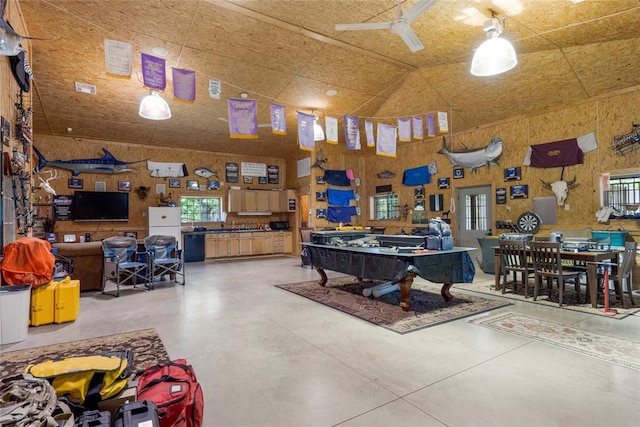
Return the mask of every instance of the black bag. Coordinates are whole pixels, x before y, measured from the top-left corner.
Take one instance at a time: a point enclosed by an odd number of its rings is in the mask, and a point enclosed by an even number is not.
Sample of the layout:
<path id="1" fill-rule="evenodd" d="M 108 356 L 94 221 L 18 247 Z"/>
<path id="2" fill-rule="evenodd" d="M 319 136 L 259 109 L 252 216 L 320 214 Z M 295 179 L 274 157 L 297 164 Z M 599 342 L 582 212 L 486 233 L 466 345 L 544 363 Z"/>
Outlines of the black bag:
<path id="1" fill-rule="evenodd" d="M 136 427 L 143 423 L 143 425 L 151 427 L 159 427 L 158 415 L 156 406 L 153 402 L 144 400 L 126 403 L 118 407 L 115 413 L 114 420 L 114 427 Z"/>

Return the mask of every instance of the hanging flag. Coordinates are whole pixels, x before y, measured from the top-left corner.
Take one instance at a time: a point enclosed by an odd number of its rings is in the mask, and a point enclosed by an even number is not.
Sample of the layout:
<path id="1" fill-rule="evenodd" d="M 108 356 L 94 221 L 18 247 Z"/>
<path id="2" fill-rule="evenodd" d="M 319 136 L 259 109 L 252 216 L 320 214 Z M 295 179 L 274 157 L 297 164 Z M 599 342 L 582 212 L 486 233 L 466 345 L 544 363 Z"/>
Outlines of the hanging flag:
<path id="1" fill-rule="evenodd" d="M 271 121 L 272 133 L 278 135 L 287 135 L 286 120 L 285 107 L 281 105 L 271 103 L 270 106 Z"/>
<path id="2" fill-rule="evenodd" d="M 230 136 L 231 138 L 244 139 L 258 139 L 257 108 L 257 101 L 255 100 L 228 98 L 228 109 Z"/>
<path id="3" fill-rule="evenodd" d="M 427 117 L 427 136 L 430 137 L 436 137 L 435 119 L 433 115 L 431 114 L 427 114 L 426 119 Z"/>
<path id="4" fill-rule="evenodd" d="M 446 133 L 449 131 L 448 120 L 448 116 L 446 112 L 437 112 L 438 120 L 438 125 L 439 133 L 444 134 L 442 133 Z"/>
<path id="5" fill-rule="evenodd" d="M 597 142 L 595 132 L 593 132 L 574 138 L 529 146 L 523 163 L 526 166 L 545 168 L 561 167 L 579 164 L 583 164 L 584 154 L 597 149 Z"/>
<path id="6" fill-rule="evenodd" d="M 338 119 L 330 116 L 325 116 L 326 142 L 330 144 L 338 144 Z"/>
<path id="7" fill-rule="evenodd" d="M 374 133 L 373 124 L 370 120 L 365 120 L 365 128 L 366 142 L 368 147 L 374 147 L 375 145 Z"/>
<path id="8" fill-rule="evenodd" d="M 143 82 L 146 87 L 159 90 L 165 90 L 166 84 L 165 59 L 156 57 L 142 53 L 142 66 Z"/>
<path id="9" fill-rule="evenodd" d="M 400 142 L 411 142 L 411 124 L 410 119 L 404 118 L 398 118 L 398 138 Z"/>
<path id="10" fill-rule="evenodd" d="M 344 118 L 344 127 L 345 131 L 346 145 L 347 149 L 352 150 L 361 150 L 360 138 L 359 125 L 359 120 L 357 116 L 345 115 Z"/>
<path id="11" fill-rule="evenodd" d="M 315 148 L 314 131 L 313 127 L 315 118 L 315 115 L 301 112 L 297 112 L 298 118 L 298 138 L 299 146 L 301 150 L 309 151 L 313 151 Z"/>
<path id="12" fill-rule="evenodd" d="M 172 69 L 173 85 L 174 97 L 180 100 L 192 102 L 195 101 L 196 93 L 196 72 L 188 70 L 174 68 Z"/>
<path id="13" fill-rule="evenodd" d="M 396 157 L 396 150 L 397 128 L 389 125 L 378 123 L 377 136 L 376 150 L 376 154 L 378 155 L 390 157 Z"/>
<path id="14" fill-rule="evenodd" d="M 210 79 L 208 88 L 210 97 L 214 99 L 220 99 L 221 91 L 221 81 L 217 80 Z"/>
<path id="15" fill-rule="evenodd" d="M 421 116 L 413 116 L 412 118 L 412 122 L 413 138 L 416 140 L 423 140 L 424 138 L 424 127 L 423 120 Z"/>
<path id="16" fill-rule="evenodd" d="M 132 73 L 132 45 L 133 44 L 106 39 L 104 41 L 106 72 L 113 75 L 130 77 Z"/>

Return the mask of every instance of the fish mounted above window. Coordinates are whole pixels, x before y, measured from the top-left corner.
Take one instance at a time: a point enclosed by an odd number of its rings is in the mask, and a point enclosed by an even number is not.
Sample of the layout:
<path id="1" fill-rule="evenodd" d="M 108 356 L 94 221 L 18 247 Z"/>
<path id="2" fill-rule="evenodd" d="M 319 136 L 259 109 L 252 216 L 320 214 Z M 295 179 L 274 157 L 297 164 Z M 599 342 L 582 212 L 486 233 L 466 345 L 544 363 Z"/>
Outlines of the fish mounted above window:
<path id="1" fill-rule="evenodd" d="M 498 165 L 497 158 L 501 155 L 503 143 L 501 139 L 497 137 L 492 138 L 490 142 L 484 147 L 476 149 L 468 149 L 462 144 L 465 150 L 459 151 L 450 151 L 446 146 L 446 139 L 443 135 L 443 144 L 438 153 L 446 156 L 451 162 L 453 167 L 460 166 L 458 167 L 470 168 L 472 172 L 476 172 L 478 168 L 483 166 Z"/>
<path id="2" fill-rule="evenodd" d="M 102 148 L 104 154 L 102 158 L 84 159 L 60 160 L 47 160 L 39 150 L 34 145 L 33 150 L 38 158 L 38 165 L 34 170 L 34 174 L 46 167 L 52 167 L 70 170 L 73 176 L 77 176 L 81 173 L 104 173 L 109 174 L 126 172 L 136 170 L 129 165 L 142 162 L 146 160 L 129 162 L 118 160 L 106 149 Z"/>

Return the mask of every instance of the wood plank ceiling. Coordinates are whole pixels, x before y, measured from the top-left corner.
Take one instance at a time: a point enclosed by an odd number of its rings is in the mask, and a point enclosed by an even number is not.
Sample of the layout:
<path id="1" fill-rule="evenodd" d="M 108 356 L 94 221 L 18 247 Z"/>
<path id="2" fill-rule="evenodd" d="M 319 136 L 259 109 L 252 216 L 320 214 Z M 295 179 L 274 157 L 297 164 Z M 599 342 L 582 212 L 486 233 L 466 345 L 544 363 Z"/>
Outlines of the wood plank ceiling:
<path id="1" fill-rule="evenodd" d="M 398 7 L 396 0 L 19 0 L 30 35 L 48 40 L 32 40 L 34 83 L 34 133 L 243 154 L 287 157 L 297 150 L 295 110 L 339 117 L 350 114 L 392 124 L 399 117 L 438 111 L 453 111 L 453 131 L 460 131 L 507 118 L 640 85 L 640 0 L 587 0 L 576 4 L 569 0 L 439 0 L 410 25 L 426 48 L 413 54 L 391 30 L 335 32 L 336 23 L 393 21 Z M 474 77 L 468 72 L 474 50 L 485 38 L 481 25 L 493 12 L 506 21 L 504 37 L 514 42 L 519 62 L 515 69 L 496 77 Z M 243 91 L 258 102 L 260 123 L 269 123 L 269 103 L 274 102 L 287 106 L 288 137 L 272 135 L 270 127 L 261 127 L 258 140 L 230 140 L 228 124 L 218 118 L 227 118 L 226 97 L 238 97 Z M 140 80 L 140 53 L 151 53 L 154 46 L 167 49 L 168 88 L 163 95 L 173 111 L 171 120 L 155 122 L 137 116 L 139 101 L 147 94 Z M 130 78 L 116 78 L 105 74 L 104 38 L 132 43 L 134 52 L 134 75 Z M 169 68 L 173 67 L 197 71 L 197 97 L 194 104 L 173 101 Z M 222 98 L 216 101 L 208 95 L 209 78 L 222 81 Z M 96 96 L 75 92 L 74 81 L 98 86 Z M 408 10 L 417 0 L 402 1 L 402 10 Z M 331 98 L 325 93 L 331 88 L 339 92 Z"/>

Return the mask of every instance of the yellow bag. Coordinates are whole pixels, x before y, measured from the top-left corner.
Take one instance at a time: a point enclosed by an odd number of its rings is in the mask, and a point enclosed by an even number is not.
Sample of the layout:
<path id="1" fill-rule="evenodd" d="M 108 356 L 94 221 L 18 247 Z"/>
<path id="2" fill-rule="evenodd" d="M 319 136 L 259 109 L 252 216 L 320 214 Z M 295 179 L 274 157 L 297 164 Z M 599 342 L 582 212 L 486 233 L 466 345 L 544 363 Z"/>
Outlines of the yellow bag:
<path id="1" fill-rule="evenodd" d="M 30 374 L 34 377 L 46 379 L 51 383 L 58 397 L 66 397 L 72 402 L 82 405 L 95 403 L 100 400 L 107 399 L 119 393 L 126 385 L 128 381 L 127 375 L 123 375 L 127 369 L 128 362 L 126 358 L 122 358 L 115 356 L 96 355 L 90 356 L 72 357 L 56 361 L 50 360 L 38 364 L 26 366 L 25 372 Z"/>

